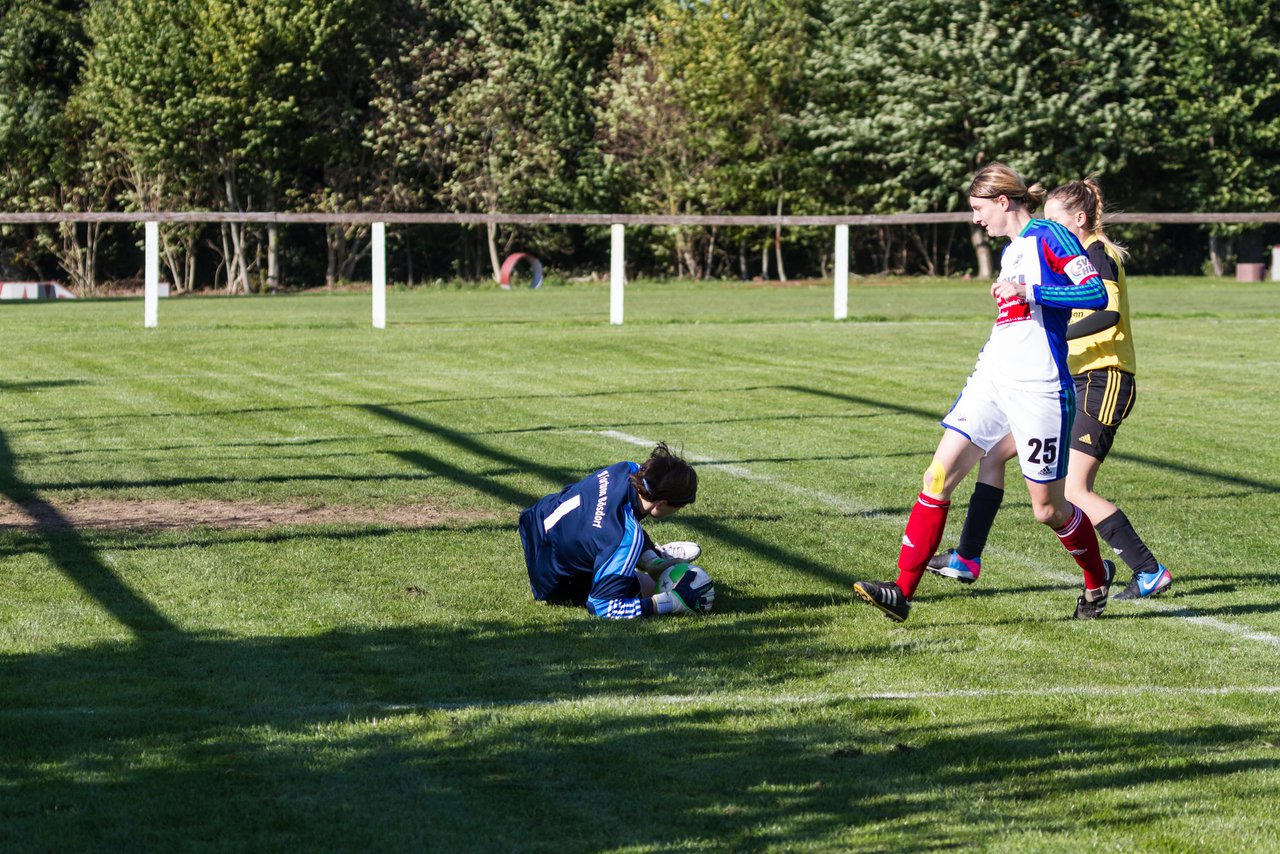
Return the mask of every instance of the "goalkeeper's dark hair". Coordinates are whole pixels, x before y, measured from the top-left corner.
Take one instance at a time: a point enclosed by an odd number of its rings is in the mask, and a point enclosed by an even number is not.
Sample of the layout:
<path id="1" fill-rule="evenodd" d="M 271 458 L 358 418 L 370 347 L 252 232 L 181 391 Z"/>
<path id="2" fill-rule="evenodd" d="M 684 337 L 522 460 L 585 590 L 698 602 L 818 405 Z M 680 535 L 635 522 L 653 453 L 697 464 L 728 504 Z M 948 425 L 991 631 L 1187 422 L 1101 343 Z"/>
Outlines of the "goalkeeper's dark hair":
<path id="1" fill-rule="evenodd" d="M 653 502 L 665 501 L 671 506 L 677 508 L 693 503 L 696 499 L 698 480 L 696 472 L 685 460 L 670 450 L 666 443 L 659 443 L 653 450 L 648 458 L 630 478 L 641 497 Z"/>

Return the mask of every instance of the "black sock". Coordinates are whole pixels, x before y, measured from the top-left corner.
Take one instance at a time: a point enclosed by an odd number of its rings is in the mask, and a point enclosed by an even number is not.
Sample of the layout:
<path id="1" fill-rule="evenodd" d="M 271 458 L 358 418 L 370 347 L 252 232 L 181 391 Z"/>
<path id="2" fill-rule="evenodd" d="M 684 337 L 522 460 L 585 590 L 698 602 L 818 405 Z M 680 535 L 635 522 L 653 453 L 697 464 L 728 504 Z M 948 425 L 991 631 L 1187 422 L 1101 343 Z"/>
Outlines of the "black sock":
<path id="1" fill-rule="evenodd" d="M 1158 569 L 1158 562 L 1135 530 L 1123 511 L 1118 511 L 1094 525 L 1098 534 L 1134 572 L 1151 572 Z"/>
<path id="2" fill-rule="evenodd" d="M 1004 490 L 978 481 L 969 503 L 959 541 L 956 550 L 960 556 L 970 560 L 980 557 L 984 549 L 995 518 L 1002 502 Z"/>

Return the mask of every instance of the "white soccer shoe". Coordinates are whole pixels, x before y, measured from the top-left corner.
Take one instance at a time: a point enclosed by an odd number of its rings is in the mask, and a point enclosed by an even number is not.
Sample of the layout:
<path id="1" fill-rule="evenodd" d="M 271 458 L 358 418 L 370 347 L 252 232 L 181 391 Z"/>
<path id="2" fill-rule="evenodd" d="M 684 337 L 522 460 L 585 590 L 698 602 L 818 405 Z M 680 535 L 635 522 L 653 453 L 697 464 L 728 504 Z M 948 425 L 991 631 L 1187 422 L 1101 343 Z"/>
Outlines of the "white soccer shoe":
<path id="1" fill-rule="evenodd" d="M 646 550 L 641 555 L 638 563 L 641 570 L 647 573 L 661 572 L 678 563 L 688 563 L 697 559 L 701 553 L 700 547 L 697 543 L 686 541 L 677 541 Z"/>

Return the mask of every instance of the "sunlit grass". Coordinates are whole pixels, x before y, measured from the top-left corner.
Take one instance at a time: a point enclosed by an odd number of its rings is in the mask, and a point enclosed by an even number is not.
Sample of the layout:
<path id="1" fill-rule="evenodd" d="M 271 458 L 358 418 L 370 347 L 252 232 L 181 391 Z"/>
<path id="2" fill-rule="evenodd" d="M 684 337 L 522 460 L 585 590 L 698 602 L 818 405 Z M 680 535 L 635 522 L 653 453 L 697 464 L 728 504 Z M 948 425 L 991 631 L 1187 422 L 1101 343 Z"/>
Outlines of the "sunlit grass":
<path id="1" fill-rule="evenodd" d="M 992 320 L 984 286 L 952 280 L 854 282 L 848 323 L 832 321 L 830 286 L 763 287 L 733 283 L 638 283 L 628 287 L 625 325 L 609 326 L 608 286 L 396 290 L 389 297 L 387 330 L 372 330 L 368 293 L 162 301 L 159 329 L 143 330 L 141 300 L 0 306 L 0 327 L 10 347 L 0 391 L 0 487 L 12 522 L 0 532 L 0 849 L 252 849 L 615 850 L 718 849 L 1264 850 L 1280 847 L 1271 805 L 1280 787 L 1280 583 L 1276 374 L 1280 311 L 1270 287 L 1214 280 L 1137 279 L 1132 294 L 1140 362 L 1139 402 L 1099 480 L 1176 575 L 1173 594 L 1148 603 L 1114 603 L 1098 623 L 1070 621 L 1079 572 L 1052 535 L 1032 520 L 1024 489 L 1011 487 L 977 586 L 926 579 L 909 622 L 895 626 L 850 596 L 852 579 L 892 577 L 902 523 L 945 412 L 970 370 Z M 717 586 L 717 612 L 704 619 L 612 624 L 530 601 L 513 522 L 520 507 L 603 464 L 639 456 L 663 439 L 697 461 L 704 485 L 693 509 L 652 529 L 658 539 L 699 539 Z M 352 521 L 250 528 L 214 524 L 171 530 L 48 527 L 84 502 L 219 502 L 350 509 Z"/>

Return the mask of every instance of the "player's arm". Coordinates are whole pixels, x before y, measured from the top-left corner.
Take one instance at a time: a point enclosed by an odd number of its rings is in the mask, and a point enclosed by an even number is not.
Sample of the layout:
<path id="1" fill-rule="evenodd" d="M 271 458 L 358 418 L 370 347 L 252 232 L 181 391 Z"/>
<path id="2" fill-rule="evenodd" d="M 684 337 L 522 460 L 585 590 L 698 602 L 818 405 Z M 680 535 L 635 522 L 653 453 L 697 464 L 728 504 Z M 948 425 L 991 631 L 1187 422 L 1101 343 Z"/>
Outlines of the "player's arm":
<path id="1" fill-rule="evenodd" d="M 674 589 L 643 596 L 637 570 L 640 558 L 634 545 L 653 544 L 644 535 L 643 530 L 632 519 L 628 519 L 622 543 L 602 560 L 597 562 L 598 567 L 587 602 L 587 610 L 595 616 L 607 619 L 627 619 L 684 614 L 709 611 L 715 594 L 710 584 L 694 589 L 697 580 L 694 573 L 687 573 L 687 577 L 676 583 Z M 697 547 L 692 543 L 680 543 L 681 548 Z M 639 536 L 631 534 L 633 526 Z"/>
<path id="2" fill-rule="evenodd" d="M 1039 237 L 1040 251 L 1056 281 L 1039 284 L 1027 289 L 1026 300 L 1034 304 L 1066 309 L 1102 309 L 1107 305 L 1108 295 L 1101 276 L 1078 242 L 1064 229 L 1050 229 Z"/>
<path id="3" fill-rule="evenodd" d="M 690 613 L 690 607 L 709 610 L 709 602 L 715 595 L 704 590 L 681 591 L 678 585 L 676 591 L 664 591 L 648 596 L 639 594 L 639 580 L 633 573 L 630 584 L 622 584 L 617 576 L 594 585 L 587 601 L 587 609 L 592 615 L 605 619 L 633 619 L 639 617 L 655 617 Z M 685 592 L 684 600 L 676 596 L 677 592 Z M 687 605 L 685 601 L 701 603 L 693 606 Z"/>
<path id="4" fill-rule="evenodd" d="M 608 589 L 597 591 L 594 587 L 587 601 L 587 609 L 592 615 L 605 619 L 632 619 L 640 617 L 655 617 L 689 613 L 689 608 L 669 590 L 649 596 L 638 595 L 638 580 L 633 578 L 637 587 L 626 590 L 630 595 L 623 594 L 615 598 L 610 598 Z"/>
<path id="5" fill-rule="evenodd" d="M 1069 340 L 1087 337 L 1119 324 L 1120 312 L 1103 310 L 1091 312 L 1081 319 L 1068 325 L 1065 337 Z"/>
<path id="6" fill-rule="evenodd" d="M 1091 336 L 1117 325 L 1121 317 L 1119 309 L 1119 271 L 1116 263 L 1106 251 L 1102 241 L 1094 241 L 1087 249 L 1089 259 L 1102 278 L 1107 294 L 1107 304 L 1104 309 L 1087 313 L 1080 319 L 1068 325 L 1066 335 L 1068 340 Z"/>
<path id="7" fill-rule="evenodd" d="M 603 549 L 597 561 L 593 584 L 586 603 L 587 612 L 604 619 L 629 619 L 659 615 L 659 606 L 655 601 L 657 597 L 640 595 L 640 583 L 636 573 L 638 563 L 647 543 L 653 544 L 636 520 L 628 515 L 624 522 L 621 538 L 612 548 Z"/>
<path id="8" fill-rule="evenodd" d="M 588 612 L 603 619 L 634 619 L 640 617 L 655 616 L 653 597 L 644 597 L 639 595 L 638 580 L 632 577 L 636 584 L 635 589 L 629 589 L 624 594 L 613 597 L 607 589 L 597 590 L 594 586 L 586 605 Z"/>

